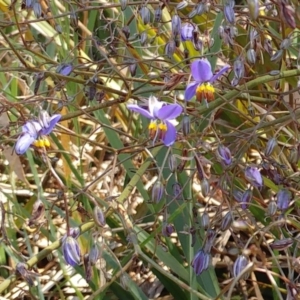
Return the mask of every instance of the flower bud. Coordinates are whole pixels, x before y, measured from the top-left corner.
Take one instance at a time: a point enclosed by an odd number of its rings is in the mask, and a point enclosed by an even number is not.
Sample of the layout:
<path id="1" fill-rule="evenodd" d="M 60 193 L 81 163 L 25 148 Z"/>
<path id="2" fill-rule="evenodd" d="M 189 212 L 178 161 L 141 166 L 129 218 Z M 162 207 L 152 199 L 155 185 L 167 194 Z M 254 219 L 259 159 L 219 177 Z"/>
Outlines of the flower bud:
<path id="1" fill-rule="evenodd" d="M 288 209 L 292 196 L 289 190 L 285 189 L 282 189 L 278 191 L 277 196 L 277 206 L 279 210 L 284 210 Z"/>
<path id="2" fill-rule="evenodd" d="M 291 164 L 295 164 L 298 163 L 299 158 L 297 149 L 296 148 L 292 148 L 291 150 L 290 148 L 290 152 L 288 157 L 289 161 Z"/>
<path id="3" fill-rule="evenodd" d="M 180 17 L 176 14 L 172 16 L 171 24 L 172 32 L 173 36 L 176 36 L 181 34 L 181 21 Z"/>
<path id="4" fill-rule="evenodd" d="M 91 264 L 91 265 L 95 265 L 97 261 L 100 257 L 101 253 L 99 247 L 95 242 L 92 246 L 88 255 L 89 255 L 89 260 Z"/>
<path id="5" fill-rule="evenodd" d="M 129 70 L 132 77 L 134 77 L 136 75 L 137 65 L 136 63 L 131 63 L 129 66 Z"/>
<path id="6" fill-rule="evenodd" d="M 44 218 L 45 211 L 45 207 L 42 201 L 38 199 L 37 199 L 34 204 L 30 219 L 29 220 L 28 225 L 31 226 L 34 224 L 36 224 L 41 220 Z"/>
<path id="7" fill-rule="evenodd" d="M 251 64 L 255 64 L 256 62 L 256 54 L 255 50 L 251 48 L 252 49 L 248 49 L 246 56 L 249 63 Z"/>
<path id="8" fill-rule="evenodd" d="M 199 275 L 209 267 L 211 260 L 210 254 L 206 253 L 202 250 L 199 250 L 196 254 L 191 264 L 197 276 Z"/>
<path id="9" fill-rule="evenodd" d="M 205 228 L 205 230 L 209 228 L 210 224 L 210 220 L 209 216 L 207 212 L 205 212 L 201 215 L 200 220 L 200 225 L 204 230 Z"/>
<path id="10" fill-rule="evenodd" d="M 233 216 L 231 211 L 228 211 L 222 219 L 220 230 L 221 228 L 221 231 L 225 231 L 229 229 L 231 227 L 233 219 Z"/>
<path id="11" fill-rule="evenodd" d="M 270 247 L 275 250 L 284 250 L 290 247 L 293 243 L 293 239 L 291 238 L 283 238 L 285 239 L 277 240 L 276 240 L 270 244 Z"/>
<path id="12" fill-rule="evenodd" d="M 181 40 L 184 41 L 192 40 L 193 38 L 193 34 L 195 27 L 190 23 L 186 23 L 182 25 L 181 30 Z"/>
<path id="13" fill-rule="evenodd" d="M 190 117 L 189 115 L 184 115 L 182 121 L 182 128 L 184 136 L 187 136 L 190 132 L 190 128 L 191 124 Z"/>
<path id="14" fill-rule="evenodd" d="M 42 8 L 39 2 L 38 1 L 34 1 L 33 7 L 32 8 L 37 19 L 41 17 L 42 15 Z"/>
<path id="15" fill-rule="evenodd" d="M 168 158 L 168 162 L 169 168 L 172 173 L 176 172 L 177 168 L 177 162 L 176 157 L 172 154 L 170 154 Z"/>
<path id="16" fill-rule="evenodd" d="M 244 65 L 241 59 L 239 58 L 234 61 L 233 69 L 235 77 L 239 80 L 243 78 L 245 73 Z"/>
<path id="17" fill-rule="evenodd" d="M 283 39 L 280 45 L 280 49 L 286 50 L 291 46 L 292 42 L 293 41 L 289 38 L 285 38 L 284 41 Z"/>
<path id="18" fill-rule="evenodd" d="M 62 248 L 63 255 L 66 262 L 68 264 L 74 267 L 80 263 L 80 249 L 77 240 L 70 236 L 69 235 L 63 243 Z"/>
<path id="19" fill-rule="evenodd" d="M 200 185 L 201 185 L 201 191 L 203 196 L 206 197 L 207 197 L 208 193 L 209 195 L 210 189 L 210 185 L 207 179 L 205 178 L 203 178 Z"/>
<path id="20" fill-rule="evenodd" d="M 277 142 L 275 138 L 271 138 L 268 142 L 266 146 L 266 148 L 264 152 L 265 156 L 268 157 L 271 155 L 273 151 L 277 144 Z"/>
<path id="21" fill-rule="evenodd" d="M 174 40 L 170 40 L 165 46 L 164 52 L 166 56 L 170 59 L 172 58 L 173 54 L 174 54 L 176 49 L 176 45 Z"/>
<path id="22" fill-rule="evenodd" d="M 236 201 L 241 202 L 242 196 L 243 196 L 243 192 L 239 191 L 241 190 L 234 189 L 233 192 L 233 196 Z"/>
<path id="23" fill-rule="evenodd" d="M 215 239 L 217 234 L 215 230 L 211 229 L 208 229 L 207 231 L 206 238 L 203 249 L 204 252 L 209 253 L 210 253 L 212 247 L 213 247 Z"/>
<path id="24" fill-rule="evenodd" d="M 105 217 L 101 208 L 98 205 L 94 207 L 93 212 L 94 220 L 95 222 L 98 226 L 103 227 L 107 224 L 106 223 Z"/>
<path id="25" fill-rule="evenodd" d="M 121 10 L 124 11 L 127 7 L 128 0 L 120 0 Z"/>
<path id="26" fill-rule="evenodd" d="M 256 112 L 254 107 L 251 103 L 247 108 L 248 113 L 253 119 L 256 115 Z"/>
<path id="27" fill-rule="evenodd" d="M 268 205 L 267 210 L 267 211 L 266 215 L 271 217 L 275 215 L 277 211 L 277 205 L 275 201 L 271 200 Z"/>
<path id="28" fill-rule="evenodd" d="M 150 10 L 147 8 L 149 7 L 143 6 L 140 10 L 139 12 L 142 20 L 145 26 L 146 25 L 150 22 Z"/>
<path id="29" fill-rule="evenodd" d="M 258 188 L 261 188 L 263 185 L 263 179 L 261 175 L 259 170 L 255 167 L 249 166 L 247 166 L 244 171 L 245 177 L 252 185 Z"/>
<path id="30" fill-rule="evenodd" d="M 142 46 L 145 46 L 147 42 L 148 38 L 147 32 L 145 31 L 141 33 L 140 41 Z"/>
<path id="31" fill-rule="evenodd" d="M 205 13 L 205 6 L 203 2 L 201 2 L 197 4 L 195 8 L 196 14 L 200 16 L 204 13 Z"/>
<path id="32" fill-rule="evenodd" d="M 271 61 L 278 62 L 281 58 L 283 54 L 283 50 L 281 49 L 277 51 L 276 51 L 274 55 L 270 58 Z"/>
<path id="33" fill-rule="evenodd" d="M 29 286 L 33 286 L 34 282 L 33 281 L 33 272 L 29 272 L 26 263 L 18 262 L 16 266 L 16 270 L 15 270 L 17 275 L 19 275 L 26 281 Z"/>
<path id="34" fill-rule="evenodd" d="M 162 226 L 162 235 L 166 237 L 170 237 L 172 233 L 176 232 L 175 231 L 174 226 L 171 224 L 167 224 L 165 221 Z"/>
<path id="35" fill-rule="evenodd" d="M 229 3 L 225 5 L 224 10 L 224 15 L 227 22 L 233 25 L 235 24 L 235 15 L 233 7 L 234 7 L 234 1 L 230 1 Z"/>
<path id="36" fill-rule="evenodd" d="M 256 20 L 258 18 L 259 12 L 259 1 L 257 0 L 247 0 L 249 12 L 250 17 L 252 20 Z"/>
<path id="37" fill-rule="evenodd" d="M 189 14 L 188 15 L 189 20 L 190 19 L 194 18 L 197 14 L 197 12 L 196 8 L 193 8 Z"/>
<path id="38" fill-rule="evenodd" d="M 152 190 L 152 201 L 155 203 L 159 203 L 163 197 L 164 195 L 164 186 L 160 180 L 157 180 L 154 184 Z"/>
<path id="39" fill-rule="evenodd" d="M 219 145 L 217 149 L 217 155 L 219 159 L 225 166 L 229 166 L 232 162 L 231 154 L 230 149 L 222 145 Z"/>
<path id="40" fill-rule="evenodd" d="M 176 182 L 172 185 L 173 195 L 173 196 L 177 198 L 178 200 L 179 198 L 182 194 L 182 188 L 180 184 Z"/>
<path id="41" fill-rule="evenodd" d="M 158 7 L 154 12 L 154 22 L 158 23 L 159 22 L 161 21 L 162 17 L 162 11 L 161 7 Z"/>
<path id="42" fill-rule="evenodd" d="M 248 259 L 243 255 L 239 255 L 234 264 L 233 269 L 233 276 L 236 278 L 240 275 L 247 266 L 248 264 Z M 246 280 L 249 276 L 250 275 L 248 271 L 247 273 L 243 274 L 244 275 L 238 278 L 242 279 Z"/>
<path id="43" fill-rule="evenodd" d="M 240 200 L 241 204 L 241 208 L 244 209 L 246 209 L 252 198 L 252 193 L 251 189 L 247 189 L 242 195 L 241 199 Z"/>
<path id="44" fill-rule="evenodd" d="M 188 6 L 188 2 L 184 0 L 184 1 L 179 2 L 176 7 L 176 10 L 181 10 Z"/>
<path id="45" fill-rule="evenodd" d="M 63 64 L 59 65 L 56 69 L 56 73 L 57 73 L 61 75 L 66 76 L 70 75 L 73 70 L 73 68 L 72 64 Z"/>

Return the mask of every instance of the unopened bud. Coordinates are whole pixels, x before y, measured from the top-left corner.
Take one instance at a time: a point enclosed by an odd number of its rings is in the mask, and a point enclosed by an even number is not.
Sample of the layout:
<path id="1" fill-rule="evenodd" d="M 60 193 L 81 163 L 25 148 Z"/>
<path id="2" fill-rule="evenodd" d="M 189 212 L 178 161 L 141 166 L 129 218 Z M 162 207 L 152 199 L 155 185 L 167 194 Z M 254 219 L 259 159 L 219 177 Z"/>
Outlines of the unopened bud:
<path id="1" fill-rule="evenodd" d="M 204 3 L 201 2 L 197 4 L 195 8 L 196 14 L 200 16 L 204 13 L 205 13 L 205 8 Z"/>
<path id="2" fill-rule="evenodd" d="M 182 121 L 182 128 L 184 136 L 186 136 L 190 133 L 190 129 L 191 125 L 190 116 L 188 115 L 184 115 Z"/>
<path id="3" fill-rule="evenodd" d="M 80 249 L 77 240 L 70 236 L 69 235 L 63 243 L 62 248 L 63 255 L 66 262 L 68 264 L 74 267 L 80 263 Z"/>
<path id="4" fill-rule="evenodd" d="M 171 27 L 173 36 L 176 36 L 181 34 L 181 21 L 180 17 L 176 14 L 174 15 L 173 16 L 171 22 Z"/>
<path id="5" fill-rule="evenodd" d="M 279 210 L 284 210 L 288 209 L 290 202 L 292 198 L 292 196 L 289 190 L 286 189 L 282 189 L 278 191 L 277 196 L 277 206 Z"/>
<path id="6" fill-rule="evenodd" d="M 176 157 L 172 154 L 170 154 L 168 158 L 168 162 L 169 168 L 172 173 L 176 172 L 177 168 L 177 162 Z"/>
<path id="7" fill-rule="evenodd" d="M 239 255 L 234 264 L 233 269 L 233 275 L 236 279 L 239 276 L 239 278 L 242 279 L 246 280 L 249 276 L 249 272 L 245 273 L 240 277 L 239 275 L 240 275 L 247 266 L 248 264 L 248 259 L 243 255 Z"/>
<path id="8" fill-rule="evenodd" d="M 225 166 L 229 166 L 232 162 L 232 159 L 230 149 L 222 145 L 219 145 L 217 149 L 217 155 L 219 159 Z"/>
<path id="9" fill-rule="evenodd" d="M 58 66 L 56 70 L 56 73 L 60 74 L 64 76 L 66 76 L 70 75 L 73 70 L 73 68 L 72 64 L 62 64 Z"/>
<path id="10" fill-rule="evenodd" d="M 199 275 L 209 267 L 211 261 L 211 257 L 210 254 L 207 253 L 202 250 L 199 250 L 196 254 L 191 264 L 197 276 Z"/>
<path id="11" fill-rule="evenodd" d="M 241 202 L 241 207 L 242 209 L 246 209 L 252 198 L 252 193 L 251 189 L 247 189 L 242 195 L 240 202 Z"/>
<path id="12" fill-rule="evenodd" d="M 235 24 L 235 15 L 233 7 L 234 7 L 234 1 L 230 1 L 230 3 L 225 5 L 224 10 L 224 15 L 227 22 L 233 25 Z"/>
<path id="13" fill-rule="evenodd" d="M 200 225 L 204 230 L 205 228 L 205 230 L 209 228 L 210 224 L 210 220 L 209 216 L 207 212 L 205 212 L 201 215 L 200 220 Z"/>
<path id="14" fill-rule="evenodd" d="M 189 14 L 188 15 L 189 20 L 190 19 L 194 18 L 197 14 L 197 12 L 196 8 L 193 8 Z"/>
<path id="15" fill-rule="evenodd" d="M 158 7 L 154 12 L 154 22 L 158 22 L 157 23 L 161 21 L 162 17 L 162 11 L 161 7 Z"/>
<path id="16" fill-rule="evenodd" d="M 101 208 L 97 205 L 96 205 L 93 210 L 93 214 L 95 223 L 99 226 L 102 227 L 103 227 L 107 224 L 106 223 L 105 217 Z"/>
<path id="17" fill-rule="evenodd" d="M 243 78 L 245 73 L 244 65 L 241 59 L 239 58 L 234 61 L 233 69 L 235 77 L 239 80 Z"/>
<path id="18" fill-rule="evenodd" d="M 293 243 L 293 239 L 291 238 L 283 238 L 285 239 L 277 240 L 276 240 L 272 243 L 270 245 L 271 248 L 277 250 L 284 250 L 290 247 Z"/>
<path id="19" fill-rule="evenodd" d="M 245 178 L 254 186 L 258 188 L 261 188 L 263 185 L 263 179 L 261 175 L 259 170 L 255 167 L 250 166 L 246 166 L 244 174 L 245 174 Z"/>
<path id="20" fill-rule="evenodd" d="M 220 230 L 221 228 L 221 231 L 225 231 L 229 229 L 231 227 L 233 220 L 233 216 L 231 211 L 228 211 L 222 219 Z"/>
<path id="21" fill-rule="evenodd" d="M 89 253 L 89 260 L 91 264 L 91 265 L 95 265 L 101 254 L 99 247 L 96 243 L 94 243 L 91 248 L 91 249 Z"/>
<path id="22" fill-rule="evenodd" d="M 277 142 L 275 138 L 271 138 L 268 142 L 266 146 L 266 148 L 264 152 L 265 156 L 268 157 L 273 153 L 275 146 L 276 148 Z"/>
<path id="23" fill-rule="evenodd" d="M 164 52 L 166 56 L 170 59 L 172 58 L 173 54 L 174 54 L 176 49 L 176 45 L 174 40 L 170 40 L 165 46 L 165 48 Z"/>
<path id="24" fill-rule="evenodd" d="M 270 216 L 274 216 L 276 214 L 277 210 L 277 205 L 275 201 L 271 200 L 268 205 L 267 210 L 267 214 L 265 215 L 272 217 Z"/>
<path id="25" fill-rule="evenodd" d="M 176 7 L 176 10 L 181 10 L 188 6 L 188 2 L 186 1 L 182 1 L 178 3 Z"/>
<path id="26" fill-rule="evenodd" d="M 121 29 L 127 40 L 129 39 L 130 35 L 130 27 L 128 26 L 123 26 L 125 27 L 121 27 L 123 28 Z"/>
<path id="27" fill-rule="evenodd" d="M 164 186 L 160 180 L 157 180 L 154 184 L 152 190 L 152 198 L 151 200 L 156 203 L 159 203 L 163 197 L 164 195 Z"/>
<path id="28" fill-rule="evenodd" d="M 210 190 L 210 185 L 207 179 L 205 178 L 203 178 L 200 185 L 201 185 L 201 191 L 203 196 L 205 197 L 209 194 Z"/>
<path id="29" fill-rule="evenodd" d="M 249 11 L 250 17 L 252 20 L 256 20 L 258 18 L 259 12 L 259 1 L 257 0 L 247 0 Z"/>
<path id="30" fill-rule="evenodd" d="M 248 49 L 246 56 L 249 63 L 254 64 L 256 63 L 256 54 L 255 50 L 251 48 L 252 49 Z"/>
<path id="31" fill-rule="evenodd" d="M 140 40 L 142 46 L 145 46 L 147 42 L 148 38 L 147 32 L 145 31 L 141 33 Z"/>
<path id="32" fill-rule="evenodd" d="M 286 50 L 287 49 L 291 46 L 292 42 L 293 41 L 289 38 L 285 38 L 281 43 L 280 45 L 280 49 Z"/>
<path id="33" fill-rule="evenodd" d="M 173 232 L 175 232 L 174 226 L 171 224 L 167 224 L 165 221 L 162 226 L 162 235 L 166 237 L 170 237 Z"/>
<path id="34" fill-rule="evenodd" d="M 42 201 L 38 199 L 37 199 L 34 204 L 30 219 L 28 225 L 31 226 L 34 224 L 37 224 L 40 220 L 44 218 L 45 208 L 45 207 Z"/>
<path id="35" fill-rule="evenodd" d="M 277 51 L 276 51 L 274 55 L 270 58 L 271 61 L 278 62 L 281 58 L 283 54 L 283 50 L 281 49 Z"/>
<path id="36" fill-rule="evenodd" d="M 144 6 L 140 9 L 140 13 L 139 11 L 142 20 L 145 26 L 146 25 L 150 22 L 150 9 L 149 11 L 148 7 Z"/>
<path id="37" fill-rule="evenodd" d="M 121 8 L 122 12 L 123 11 L 125 10 L 127 6 L 128 0 L 120 0 Z"/>

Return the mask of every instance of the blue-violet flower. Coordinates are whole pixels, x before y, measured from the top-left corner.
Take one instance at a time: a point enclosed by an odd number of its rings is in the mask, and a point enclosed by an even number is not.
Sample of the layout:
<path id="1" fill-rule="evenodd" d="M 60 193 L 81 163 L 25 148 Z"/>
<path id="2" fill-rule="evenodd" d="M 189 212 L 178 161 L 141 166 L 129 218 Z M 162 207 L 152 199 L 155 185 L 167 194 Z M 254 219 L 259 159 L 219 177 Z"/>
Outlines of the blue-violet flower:
<path id="1" fill-rule="evenodd" d="M 209 101 L 214 100 L 214 95 L 215 89 L 212 84 L 215 81 L 231 67 L 229 65 L 225 65 L 220 71 L 213 75 L 210 63 L 207 59 L 199 59 L 192 62 L 191 67 L 191 72 L 193 77 L 195 81 L 191 82 L 187 87 L 185 93 L 185 100 L 189 101 L 195 94 L 198 101 L 205 99 Z"/>
<path id="2" fill-rule="evenodd" d="M 175 142 L 177 133 L 174 124 L 175 118 L 179 116 L 182 112 L 182 107 L 178 104 L 168 104 L 164 102 L 160 102 L 156 97 L 150 95 L 148 102 L 148 109 L 145 109 L 135 104 L 128 104 L 127 108 L 142 115 L 143 116 L 151 120 L 151 121 L 148 127 L 150 133 L 150 137 L 154 139 L 159 138 L 163 141 L 166 146 L 171 146 Z"/>
<path id="3" fill-rule="evenodd" d="M 62 248 L 64 258 L 67 264 L 68 264 L 74 267 L 80 263 L 80 250 L 79 245 L 76 239 L 70 236 L 69 235 L 63 243 Z"/>

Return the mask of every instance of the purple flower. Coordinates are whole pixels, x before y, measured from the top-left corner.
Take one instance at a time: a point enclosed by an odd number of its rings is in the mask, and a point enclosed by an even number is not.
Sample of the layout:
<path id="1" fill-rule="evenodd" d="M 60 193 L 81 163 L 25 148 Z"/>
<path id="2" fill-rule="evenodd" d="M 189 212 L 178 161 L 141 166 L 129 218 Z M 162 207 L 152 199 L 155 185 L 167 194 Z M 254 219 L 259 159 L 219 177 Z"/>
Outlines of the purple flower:
<path id="1" fill-rule="evenodd" d="M 37 139 L 43 135 L 49 135 L 57 123 L 61 118 L 61 114 L 56 114 L 50 117 L 47 111 L 42 110 L 39 115 L 38 121 L 32 120 L 29 121 L 22 126 L 22 132 L 17 141 L 15 146 L 15 150 L 18 155 L 21 155 L 25 153 L 32 143 L 34 143 Z"/>
<path id="2" fill-rule="evenodd" d="M 182 25 L 181 30 L 181 40 L 184 41 L 189 41 L 193 39 L 193 35 L 195 28 L 191 23 L 184 23 L 186 24 Z"/>
<path id="3" fill-rule="evenodd" d="M 66 262 L 68 264 L 74 267 L 80 263 L 80 249 L 77 240 L 70 236 L 69 235 L 63 243 L 62 248 L 63 255 Z"/>
<path id="4" fill-rule="evenodd" d="M 246 167 L 244 172 L 245 176 L 246 179 L 254 186 L 258 188 L 261 188 L 263 185 L 263 179 L 261 175 L 259 170 L 255 167 L 249 166 L 247 167 Z"/>
<path id="5" fill-rule="evenodd" d="M 191 72 L 193 77 L 195 81 L 190 83 L 187 87 L 185 93 L 185 101 L 189 101 L 195 94 L 198 101 L 201 101 L 202 99 L 206 99 L 210 101 L 214 99 L 214 94 L 215 90 L 212 83 L 216 80 L 230 68 L 230 66 L 226 65 L 218 72 L 214 75 L 213 75 L 210 63 L 207 59 L 199 59 L 192 62 L 191 67 Z"/>
<path id="6" fill-rule="evenodd" d="M 37 139 L 42 127 L 37 121 L 29 121 L 24 125 L 22 127 L 22 132 L 17 141 L 15 146 L 15 150 L 18 155 L 24 154 L 33 142 Z"/>
<path id="7" fill-rule="evenodd" d="M 150 95 L 148 102 L 148 109 L 145 109 L 135 104 L 131 104 L 127 105 L 127 108 L 142 115 L 147 118 L 151 120 L 148 128 L 150 132 L 150 136 L 154 139 L 158 138 L 162 139 L 166 146 L 171 146 L 175 142 L 177 133 L 174 124 L 174 119 L 179 116 L 182 112 L 182 107 L 178 104 L 168 104 L 164 102 L 160 102 L 156 97 Z"/>
<path id="8" fill-rule="evenodd" d="M 195 271 L 196 275 L 199 275 L 209 267 L 211 259 L 210 254 L 205 252 L 201 249 L 196 254 L 191 264 Z"/>
<path id="9" fill-rule="evenodd" d="M 232 161 L 230 149 L 222 145 L 219 145 L 217 149 L 217 154 L 220 160 L 225 166 L 229 166 L 230 165 Z"/>

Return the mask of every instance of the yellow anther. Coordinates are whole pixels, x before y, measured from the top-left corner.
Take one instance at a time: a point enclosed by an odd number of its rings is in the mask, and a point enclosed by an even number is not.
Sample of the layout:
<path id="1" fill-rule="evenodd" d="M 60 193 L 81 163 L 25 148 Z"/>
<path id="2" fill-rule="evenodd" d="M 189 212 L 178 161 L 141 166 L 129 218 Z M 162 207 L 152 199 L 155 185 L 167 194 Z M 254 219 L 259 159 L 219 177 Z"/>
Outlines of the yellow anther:
<path id="1" fill-rule="evenodd" d="M 199 85 L 196 90 L 196 96 L 197 100 L 201 101 L 201 100 L 205 99 L 208 101 L 210 101 L 214 99 L 215 88 L 209 83 L 204 83 L 200 85 Z"/>
<path id="2" fill-rule="evenodd" d="M 159 125 L 159 129 L 164 132 L 168 131 L 167 130 L 167 125 L 164 123 L 160 123 Z"/>

